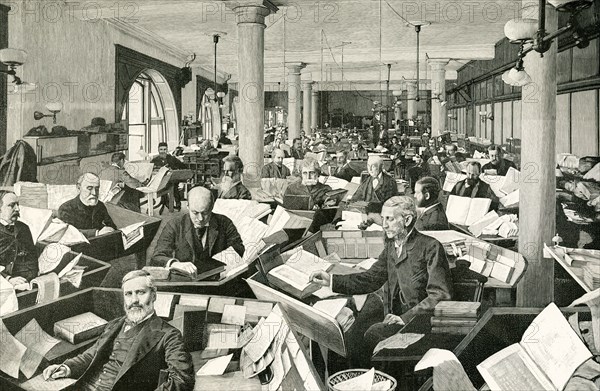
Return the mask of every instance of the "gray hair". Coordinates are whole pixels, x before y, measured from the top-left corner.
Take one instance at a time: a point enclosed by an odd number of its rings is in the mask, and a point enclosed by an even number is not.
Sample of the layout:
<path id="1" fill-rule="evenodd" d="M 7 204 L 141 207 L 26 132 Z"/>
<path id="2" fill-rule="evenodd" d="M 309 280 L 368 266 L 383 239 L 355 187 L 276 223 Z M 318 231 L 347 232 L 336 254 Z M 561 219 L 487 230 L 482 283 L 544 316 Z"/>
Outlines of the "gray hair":
<path id="1" fill-rule="evenodd" d="M 143 277 L 146 279 L 146 284 L 152 291 L 156 292 L 157 290 L 156 285 L 155 287 L 154 279 L 149 272 L 148 272 L 144 270 L 134 270 L 129 272 L 123 277 L 121 287 L 122 289 L 126 282 L 132 280 L 136 278 Z"/>
<path id="2" fill-rule="evenodd" d="M 383 164 L 383 159 L 379 156 L 370 156 L 369 158 L 368 156 L 367 164 L 371 165 L 376 164 L 381 167 Z"/>
<path id="3" fill-rule="evenodd" d="M 388 199 L 383 205 L 385 207 L 389 207 L 394 208 L 394 214 L 399 214 L 405 217 L 409 215 L 413 217 L 413 225 L 415 221 L 416 223 L 417 212 L 415 200 L 411 197 L 407 196 L 395 196 Z"/>
<path id="4" fill-rule="evenodd" d="M 83 174 L 78 178 L 77 183 L 78 186 L 82 186 L 81 185 L 85 179 L 91 179 L 88 177 L 92 176 L 99 181 L 100 181 L 100 178 L 95 174 L 91 172 L 87 172 Z"/>
<path id="5" fill-rule="evenodd" d="M 309 158 L 307 158 L 303 160 L 302 165 L 302 169 L 307 168 L 312 169 L 318 173 L 319 175 L 321 171 L 321 169 L 318 163 L 315 159 Z"/>

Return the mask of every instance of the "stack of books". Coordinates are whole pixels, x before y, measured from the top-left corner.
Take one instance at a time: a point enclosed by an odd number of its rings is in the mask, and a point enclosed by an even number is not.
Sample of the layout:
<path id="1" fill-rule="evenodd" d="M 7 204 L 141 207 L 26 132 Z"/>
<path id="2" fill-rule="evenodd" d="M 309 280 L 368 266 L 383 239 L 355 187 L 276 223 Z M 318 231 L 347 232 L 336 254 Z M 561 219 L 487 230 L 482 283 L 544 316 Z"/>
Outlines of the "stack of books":
<path id="1" fill-rule="evenodd" d="M 593 262 L 588 262 L 583 268 L 584 273 L 583 274 L 584 281 L 588 287 L 590 287 L 592 291 L 600 288 L 600 270 L 597 263 Z"/>
<path id="2" fill-rule="evenodd" d="M 330 231 L 322 231 L 322 236 L 325 242 L 325 247 L 328 254 L 336 254 L 342 259 L 358 259 L 377 258 L 384 249 L 385 245 L 384 239 L 380 232 L 368 231 L 363 231 L 359 230 L 353 231 L 342 231 L 332 230 Z"/>
<path id="3" fill-rule="evenodd" d="M 46 209 L 48 208 L 48 194 L 46 185 L 42 183 L 22 182 L 18 182 L 15 186 L 15 192 L 19 197 L 19 201 L 20 205 L 31 207 L 33 208 Z"/>
<path id="4" fill-rule="evenodd" d="M 480 302 L 475 302 L 442 301 L 435 306 L 434 315 L 431 319 L 432 333 L 458 334 L 465 335 L 470 332 L 477 322 L 480 314 Z"/>

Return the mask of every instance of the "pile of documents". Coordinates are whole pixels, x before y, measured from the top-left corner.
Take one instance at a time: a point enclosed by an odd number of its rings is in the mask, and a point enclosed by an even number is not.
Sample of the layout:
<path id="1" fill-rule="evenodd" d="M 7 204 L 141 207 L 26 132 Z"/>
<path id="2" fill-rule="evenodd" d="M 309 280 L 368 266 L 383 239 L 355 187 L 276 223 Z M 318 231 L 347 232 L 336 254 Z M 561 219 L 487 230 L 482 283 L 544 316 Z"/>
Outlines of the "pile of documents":
<path id="1" fill-rule="evenodd" d="M 501 249 L 498 247 L 482 241 L 475 241 L 467 243 L 467 252 L 463 256 L 458 258 L 470 262 L 469 269 L 482 275 L 487 277 L 491 277 L 503 282 L 507 283 L 511 281 L 514 272 L 518 254 L 510 251 Z"/>
<path id="2" fill-rule="evenodd" d="M 600 250 L 583 249 L 562 247 L 563 246 L 555 246 L 551 247 L 545 246 L 545 251 L 548 250 L 551 256 L 555 258 L 558 261 L 566 264 L 572 268 L 580 270 L 576 273 L 582 276 L 583 282 L 592 290 L 600 288 Z"/>
<path id="3" fill-rule="evenodd" d="M 468 229 L 476 238 L 482 235 L 500 236 L 506 238 L 517 236 L 519 231 L 518 226 L 518 215 L 510 214 L 499 216 L 496 211 L 490 211 L 479 220 L 473 223 Z"/>
<path id="4" fill-rule="evenodd" d="M 431 319 L 432 331 L 434 333 L 463 334 L 468 334 L 476 324 L 480 314 L 480 302 L 468 302 L 442 301 L 435 306 L 434 315 Z"/>
<path id="5" fill-rule="evenodd" d="M 245 217 L 260 219 L 270 213 L 271 209 L 269 205 L 252 200 L 224 199 L 216 199 L 213 209 L 213 212 L 227 216 L 236 224 L 240 218 Z"/>
<path id="6" fill-rule="evenodd" d="M 27 207 L 44 209 L 48 208 L 48 194 L 46 185 L 42 183 L 24 182 L 16 182 L 14 185 L 15 194 L 19 197 L 19 202 L 20 206 L 27 206 Z"/>

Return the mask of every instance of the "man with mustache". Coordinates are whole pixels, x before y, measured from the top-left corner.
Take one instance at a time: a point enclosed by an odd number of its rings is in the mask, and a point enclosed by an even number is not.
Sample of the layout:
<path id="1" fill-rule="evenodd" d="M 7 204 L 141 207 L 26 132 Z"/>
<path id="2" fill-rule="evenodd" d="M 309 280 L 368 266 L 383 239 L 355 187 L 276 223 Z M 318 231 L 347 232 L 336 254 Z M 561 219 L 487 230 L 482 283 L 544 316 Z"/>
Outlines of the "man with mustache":
<path id="1" fill-rule="evenodd" d="M 456 183 L 451 192 L 450 195 L 455 195 L 463 197 L 476 198 L 488 198 L 492 200 L 491 209 L 497 210 L 498 204 L 498 199 L 488 184 L 484 182 L 480 179 L 481 165 L 478 161 L 472 161 L 467 164 L 466 171 L 467 178 Z"/>
<path id="2" fill-rule="evenodd" d="M 38 276 L 38 253 L 33 241 L 29 227 L 24 223 L 18 220 L 20 215 L 18 198 L 15 193 L 1 190 L 0 193 L 0 266 L 5 268 L 0 273 L 4 277 L 14 286 L 23 284 Z"/>
<path id="3" fill-rule="evenodd" d="M 352 201 L 363 201 L 377 203 L 380 205 L 391 197 L 398 194 L 397 185 L 394 179 L 387 173 L 383 171 L 383 160 L 378 156 L 370 156 L 367 162 L 367 166 L 369 177 L 363 181 L 352 197 Z"/>
<path id="4" fill-rule="evenodd" d="M 272 159 L 273 161 L 263 166 L 261 174 L 261 178 L 280 178 L 285 179 L 292 174 L 291 173 L 288 167 L 283 164 L 283 159 L 285 158 L 285 154 L 283 150 L 279 149 L 275 149 L 272 153 Z"/>
<path id="5" fill-rule="evenodd" d="M 135 270 L 124 275 L 122 282 L 125 316 L 109 322 L 95 344 L 84 352 L 58 365 L 51 365 L 43 371 L 43 376 L 50 382 L 55 379 L 64 378 L 78 378 L 76 389 L 85 391 L 132 390 L 155 390 L 192 391 L 195 380 L 191 356 L 185 351 L 182 337 L 179 331 L 157 316 L 154 310 L 154 303 L 156 299 L 156 290 L 153 279 L 147 271 Z M 160 385 L 159 376 L 162 369 L 169 374 Z"/>
<path id="6" fill-rule="evenodd" d="M 511 167 L 516 169 L 515 164 L 511 161 L 503 158 L 503 151 L 501 146 L 495 145 L 490 145 L 488 148 L 488 154 L 491 161 L 482 167 L 482 171 L 485 173 L 493 174 L 501 176 L 506 176 L 508 171 Z"/>
<path id="7" fill-rule="evenodd" d="M 79 177 L 77 182 L 78 196 L 64 203 L 59 207 L 58 214 L 59 219 L 68 224 L 72 225 L 83 233 L 87 238 L 101 235 L 115 231 L 117 228 L 107 210 L 105 205 L 99 199 L 100 180 L 98 176 L 92 173 L 85 173 Z"/>
<path id="8" fill-rule="evenodd" d="M 332 169 L 332 175 L 338 178 L 343 179 L 349 182 L 351 181 L 353 177 L 360 176 L 360 174 L 353 169 L 348 163 L 348 151 L 342 150 L 336 152 L 336 156 L 337 166 Z"/>
<path id="9" fill-rule="evenodd" d="M 247 188 L 242 184 L 241 177 L 243 170 L 243 162 L 239 157 L 230 155 L 223 159 L 224 164 L 223 167 L 223 175 L 219 187 L 218 198 L 227 199 L 246 199 L 248 200 L 252 198 L 251 194 Z"/>
<path id="10" fill-rule="evenodd" d="M 242 240 L 233 222 L 227 217 L 223 215 L 212 213 L 214 202 L 210 190 L 202 187 L 196 187 L 188 192 L 188 201 L 189 213 L 177 216 L 167 222 L 158 239 L 150 264 L 154 266 L 169 267 L 180 271 L 193 277 L 197 275 L 198 265 L 209 260 L 215 255 L 231 247 L 243 258 L 245 249 Z"/>
<path id="11" fill-rule="evenodd" d="M 369 270 L 358 274 L 340 275 L 331 275 L 323 271 L 317 271 L 310 276 L 310 280 L 320 285 L 331 288 L 333 292 L 349 295 L 364 294 L 375 292 L 387 282 L 387 286 L 384 295 L 384 309 L 376 315 L 372 313 L 373 307 L 369 307 L 370 316 L 366 319 L 361 318 L 361 322 L 367 322 L 372 324 L 364 334 L 364 338 L 358 337 L 352 340 L 357 342 L 353 349 L 358 365 L 368 365 L 373 351 L 377 343 L 395 334 L 417 314 L 426 314 L 432 311 L 438 302 L 451 299 L 451 276 L 445 251 L 441 243 L 434 239 L 418 232 L 414 227 L 417 215 L 415 201 L 409 196 L 394 196 L 384 203 L 381 213 L 386 241 L 384 250 Z M 353 327 L 357 327 L 359 314 Z"/>
<path id="12" fill-rule="evenodd" d="M 423 177 L 416 182 L 414 193 L 418 214 L 418 216 L 415 228 L 420 231 L 441 230 L 448 230 L 449 226 L 445 211 L 439 200 L 440 186 L 438 180 L 432 177 Z"/>
<path id="13" fill-rule="evenodd" d="M 321 172 L 320 167 L 317 161 L 310 158 L 303 160 L 301 171 L 302 181 L 291 183 L 286 189 L 283 199 L 283 207 L 290 210 L 306 209 L 306 206 L 299 207 L 296 201 L 298 196 L 303 196 L 308 198 L 308 209 L 317 209 L 323 207 L 326 197 L 326 193 L 332 190 L 330 186 L 324 184 L 318 181 L 319 176 Z"/>

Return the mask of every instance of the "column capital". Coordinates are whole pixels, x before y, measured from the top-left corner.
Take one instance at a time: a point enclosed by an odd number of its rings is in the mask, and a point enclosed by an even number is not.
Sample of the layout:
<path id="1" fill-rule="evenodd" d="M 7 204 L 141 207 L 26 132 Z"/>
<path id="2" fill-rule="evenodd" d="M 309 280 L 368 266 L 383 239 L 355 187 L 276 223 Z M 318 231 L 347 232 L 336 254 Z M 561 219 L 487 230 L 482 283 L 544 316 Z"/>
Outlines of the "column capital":
<path id="1" fill-rule="evenodd" d="M 428 65 L 431 67 L 432 71 L 445 71 L 445 67 L 448 65 L 449 61 L 448 59 L 428 59 Z"/>
<path id="2" fill-rule="evenodd" d="M 265 25 L 264 24 L 265 17 L 272 13 L 276 13 L 278 11 L 278 7 L 268 0 L 240 0 L 242 1 L 229 2 L 225 2 L 226 6 L 232 10 L 236 15 L 236 20 L 237 24 L 252 23 Z"/>
<path id="3" fill-rule="evenodd" d="M 302 84 L 302 88 L 305 90 L 312 90 L 313 85 L 315 84 L 314 81 L 303 81 Z"/>
<path id="4" fill-rule="evenodd" d="M 300 75 L 301 69 L 305 68 L 306 67 L 306 63 L 300 62 L 288 62 L 290 63 L 285 63 L 286 68 L 288 69 L 290 74 L 296 74 Z"/>

